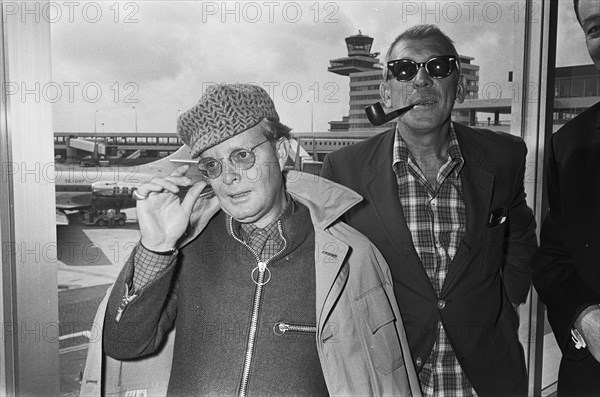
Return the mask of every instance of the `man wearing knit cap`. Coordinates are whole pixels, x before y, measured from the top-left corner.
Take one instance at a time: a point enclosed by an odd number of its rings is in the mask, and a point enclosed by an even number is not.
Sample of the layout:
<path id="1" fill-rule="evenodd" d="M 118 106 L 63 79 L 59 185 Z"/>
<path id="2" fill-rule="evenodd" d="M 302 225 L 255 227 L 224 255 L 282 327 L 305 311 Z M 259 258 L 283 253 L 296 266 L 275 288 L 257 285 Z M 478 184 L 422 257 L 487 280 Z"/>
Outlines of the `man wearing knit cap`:
<path id="1" fill-rule="evenodd" d="M 337 219 L 348 209 L 361 201 L 361 197 L 351 190 L 312 175 L 283 171 L 289 148 L 289 128 L 281 123 L 270 96 L 261 87 L 245 84 L 210 86 L 197 104 L 179 117 L 178 134 L 188 146 L 204 179 L 191 187 L 182 201 L 178 195 L 181 188 L 190 186 L 189 165 L 181 166 L 168 177 L 155 179 L 135 191 L 141 238 L 111 291 L 104 323 L 104 350 L 111 357 L 124 360 L 159 354 L 171 330 L 176 329 L 168 395 L 208 395 L 421 395 L 409 351 L 400 313 L 393 293 L 389 269 L 378 250 L 362 235 Z M 200 195 L 208 182 L 215 195 Z"/>

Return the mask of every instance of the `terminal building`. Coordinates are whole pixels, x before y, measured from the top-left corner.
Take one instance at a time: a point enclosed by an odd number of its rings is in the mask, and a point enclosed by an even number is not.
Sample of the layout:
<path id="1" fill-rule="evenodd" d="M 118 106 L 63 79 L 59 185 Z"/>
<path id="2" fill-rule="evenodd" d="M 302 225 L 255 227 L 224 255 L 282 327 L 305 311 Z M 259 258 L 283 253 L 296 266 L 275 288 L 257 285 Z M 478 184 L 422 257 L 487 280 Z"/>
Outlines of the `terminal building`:
<path id="1" fill-rule="evenodd" d="M 592 105 L 600 100 L 600 72 L 595 68 L 593 64 L 584 65 L 556 68 L 555 74 L 554 97 L 554 112 L 553 117 L 556 131 L 556 126 L 561 126 Z"/>
<path id="2" fill-rule="evenodd" d="M 349 113 L 338 121 L 330 121 L 329 135 L 333 137 L 342 134 L 349 138 L 364 138 L 393 127 L 396 123 L 392 122 L 377 127 L 370 124 L 364 111 L 365 107 L 381 100 L 379 93 L 379 85 L 383 82 L 382 65 L 379 59 L 379 52 L 372 53 L 371 50 L 374 39 L 360 32 L 356 35 L 346 37 L 347 56 L 330 60 L 329 72 L 350 77 Z M 473 63 L 474 57 L 459 55 L 462 73 L 466 80 L 466 94 L 464 102 L 455 104 L 452 114 L 452 120 L 466 125 L 488 128 L 499 131 L 510 132 L 510 120 L 512 98 L 480 99 L 478 95 L 480 67 Z M 555 68 L 554 119 L 555 131 L 582 111 L 600 100 L 600 74 L 593 64 Z M 477 115 L 486 114 L 482 119 Z M 500 115 L 505 115 L 503 120 Z"/>
<path id="3" fill-rule="evenodd" d="M 371 52 L 374 39 L 360 32 L 345 38 L 347 52 L 347 56 L 330 60 L 329 72 L 349 77 L 350 90 L 348 115 L 339 120 L 329 122 L 329 130 L 307 133 L 292 133 L 313 161 L 322 161 L 326 154 L 394 127 L 394 121 L 380 126 L 373 126 L 367 118 L 363 108 L 380 100 L 379 87 L 383 80 L 382 67 L 378 53 Z M 81 133 L 55 133 L 55 154 L 62 159 L 74 160 L 84 155 L 105 155 L 116 161 L 128 163 L 163 157 L 177 150 L 182 144 L 174 133 L 157 133 L 105 133 L 101 134 Z M 554 127 L 555 131 L 582 111 L 600 100 L 600 74 L 593 64 L 555 68 L 554 100 Z M 455 104 L 452 114 L 452 119 L 463 124 L 506 132 L 510 132 L 510 119 L 513 97 L 488 100 L 478 98 L 480 67 L 472 62 L 475 58 L 460 54 L 461 70 L 466 80 L 466 97 L 463 103 Z M 81 144 L 68 144 L 72 139 L 96 142 L 96 146 L 86 152 Z"/>
<path id="4" fill-rule="evenodd" d="M 180 148 L 183 144 L 175 133 L 123 133 L 119 132 L 99 133 L 76 133 L 54 132 L 54 154 L 56 160 L 78 161 L 89 157 L 90 161 L 96 163 L 103 159 L 109 159 L 114 163 L 126 164 L 130 165 L 144 163 L 150 160 L 167 156 Z"/>

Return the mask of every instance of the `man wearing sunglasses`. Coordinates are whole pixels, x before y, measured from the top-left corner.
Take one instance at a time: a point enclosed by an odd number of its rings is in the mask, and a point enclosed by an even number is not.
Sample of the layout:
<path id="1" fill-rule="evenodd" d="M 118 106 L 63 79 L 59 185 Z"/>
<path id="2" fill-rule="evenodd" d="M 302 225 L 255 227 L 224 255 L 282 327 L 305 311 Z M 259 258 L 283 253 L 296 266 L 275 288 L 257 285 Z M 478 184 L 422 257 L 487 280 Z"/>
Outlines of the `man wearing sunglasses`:
<path id="1" fill-rule="evenodd" d="M 537 246 L 533 214 L 525 203 L 524 180 L 526 147 L 522 139 L 506 134 L 473 129 L 451 121 L 451 112 L 455 102 L 462 102 L 465 95 L 458 54 L 451 40 L 433 25 L 420 25 L 409 29 L 397 37 L 387 52 L 380 93 L 385 106 L 391 110 L 413 106 L 397 118 L 396 128 L 332 153 L 325 158 L 322 176 L 347 186 L 361 194 L 365 200 L 345 213 L 343 220 L 363 233 L 380 249 L 391 269 L 396 297 L 404 320 L 412 356 L 417 370 L 423 394 L 428 396 L 527 395 L 527 380 L 523 351 L 517 335 L 518 321 L 514 308 L 525 300 L 531 283 L 530 261 Z"/>
<path id="2" fill-rule="evenodd" d="M 281 123 L 270 97 L 261 87 L 245 84 L 211 86 L 197 104 L 179 117 L 178 134 L 190 148 L 204 179 L 190 188 L 182 202 L 177 194 L 191 183 L 186 164 L 169 176 L 140 186 L 136 193 L 141 239 L 117 280 L 109 300 L 104 325 L 104 347 L 107 354 L 118 359 L 130 359 L 157 354 L 171 329 L 176 329 L 168 394 L 188 396 L 213 395 L 421 395 L 387 265 L 375 247 L 362 235 L 338 220 L 343 212 L 360 201 L 360 197 L 349 189 L 314 176 L 283 170 L 288 158 L 290 129 Z M 199 196 L 207 182 L 213 188 L 214 196 Z"/>

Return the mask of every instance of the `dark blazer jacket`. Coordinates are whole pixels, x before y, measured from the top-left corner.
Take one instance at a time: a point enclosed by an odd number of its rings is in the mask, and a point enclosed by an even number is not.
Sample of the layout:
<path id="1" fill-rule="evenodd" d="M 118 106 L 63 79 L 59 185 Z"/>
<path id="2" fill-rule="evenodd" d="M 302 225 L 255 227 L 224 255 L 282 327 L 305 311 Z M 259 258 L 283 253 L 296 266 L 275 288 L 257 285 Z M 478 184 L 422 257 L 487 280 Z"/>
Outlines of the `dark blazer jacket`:
<path id="1" fill-rule="evenodd" d="M 404 321 L 412 355 L 416 367 L 419 371 L 434 345 L 438 321 L 443 323 L 460 363 L 479 395 L 526 395 L 527 380 L 523 351 L 518 339 L 518 318 L 510 302 L 519 303 L 525 301 L 531 282 L 531 259 L 537 247 L 534 217 L 525 200 L 524 183 L 526 146 L 521 139 L 507 134 L 474 129 L 455 123 L 455 130 L 465 162 L 460 175 L 467 216 L 467 233 L 451 263 L 440 296 L 435 293 L 412 242 L 398 196 L 396 177 L 392 167 L 392 150 L 395 130 L 390 130 L 362 142 L 331 153 L 325 159 L 321 175 L 351 188 L 363 196 L 364 200 L 345 214 L 343 220 L 367 236 L 382 252 L 391 269 L 395 293 Z"/>
<path id="2" fill-rule="evenodd" d="M 534 268 L 534 285 L 541 299 L 547 306 L 548 318 L 563 354 L 563 365 L 565 360 L 576 361 L 591 357 L 587 349 L 576 350 L 570 338 L 570 331 L 577 316 L 589 305 L 600 303 L 600 102 L 599 102 L 569 122 L 551 137 L 547 159 L 546 176 L 549 210 L 542 227 L 540 249 L 537 253 Z M 592 359 L 589 363 L 596 364 L 594 376 L 598 376 L 600 366 Z M 561 386 L 561 380 L 559 375 L 559 390 Z"/>

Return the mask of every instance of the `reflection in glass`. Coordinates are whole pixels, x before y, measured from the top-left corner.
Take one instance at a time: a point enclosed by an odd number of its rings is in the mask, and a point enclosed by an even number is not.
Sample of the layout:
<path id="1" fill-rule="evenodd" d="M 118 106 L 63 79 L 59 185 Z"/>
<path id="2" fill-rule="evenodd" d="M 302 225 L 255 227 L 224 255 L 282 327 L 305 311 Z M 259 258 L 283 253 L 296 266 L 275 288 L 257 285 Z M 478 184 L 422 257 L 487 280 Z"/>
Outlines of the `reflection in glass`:
<path id="1" fill-rule="evenodd" d="M 517 24 L 525 18 L 525 0 L 507 2 L 485 1 L 474 4 L 446 2 L 431 3 L 423 13 L 408 15 L 401 2 L 369 2 L 325 3 L 339 7 L 334 15 L 320 3 L 307 3 L 299 22 L 291 23 L 265 7 L 263 15 L 273 17 L 249 23 L 241 12 L 239 23 L 233 23 L 235 15 L 210 15 L 201 13 L 201 7 L 188 2 L 141 2 L 137 9 L 121 7 L 121 14 L 115 14 L 115 5 L 106 3 L 101 23 L 67 23 L 66 19 L 53 25 L 53 63 L 55 80 L 93 82 L 109 79 L 109 83 L 102 85 L 105 95 L 99 103 L 58 103 L 56 109 L 57 131 L 85 132 L 87 124 L 66 123 L 79 113 L 92 114 L 101 104 L 107 125 L 116 125 L 115 132 L 131 131 L 130 103 L 124 104 L 125 90 L 117 98 L 115 82 L 134 82 L 139 89 L 134 96 L 141 130 L 172 134 L 175 129 L 172 109 L 191 107 L 205 83 L 247 81 L 257 82 L 271 91 L 282 119 L 297 131 L 308 131 L 306 120 L 311 118 L 297 105 L 307 98 L 315 102 L 315 130 L 323 134 L 333 130 L 332 119 L 345 119 L 346 130 L 365 130 L 372 127 L 364 118 L 364 105 L 380 100 L 378 83 L 382 73 L 357 72 L 350 88 L 347 76 L 334 76 L 326 67 L 341 67 L 361 68 L 373 65 L 371 53 L 384 52 L 394 34 L 415 23 L 435 23 L 453 38 L 463 61 L 463 70 L 467 78 L 467 101 L 454 109 L 459 122 L 505 132 L 511 132 L 511 106 L 521 106 L 529 99 L 517 96 L 521 87 L 508 76 L 521 62 L 524 56 L 513 52 L 524 41 Z M 93 247 L 102 246 L 100 258 L 91 264 L 80 258 L 61 257 L 69 269 L 84 266 L 111 269 L 109 276 L 115 275 L 137 237 L 134 214 L 128 214 L 126 226 L 117 232 L 99 227 L 79 224 L 62 238 L 74 242 L 82 234 L 90 239 Z M 134 139 L 129 136 L 115 136 L 107 145 L 144 144 L 162 147 L 177 142 L 176 138 L 161 136 Z M 85 329 L 91 309 L 87 306 L 85 312 L 63 310 L 62 319 L 70 318 Z M 558 79 L 556 97 L 570 98 L 573 94 L 571 79 Z M 566 109 L 556 109 L 555 118 L 560 124 L 573 117 L 579 109 L 569 104 Z M 372 39 L 349 47 L 345 46 L 344 37 L 355 36 L 359 27 L 371 37 L 359 33 L 359 40 Z M 61 354 L 61 365 L 74 368 L 81 364 L 81 358 Z M 99 289 L 80 290 L 92 306 L 101 295 Z M 323 148 L 347 143 L 318 141 L 317 157 L 323 159 Z M 63 392 L 74 391 L 75 378 L 69 371 Z M 598 85 L 589 84 L 586 78 L 580 92 L 598 92 Z M 343 63 L 334 60 L 346 56 L 349 51 L 361 56 Z M 137 23 L 112 23 L 120 18 L 135 16 Z M 322 23 L 324 16 L 335 17 L 340 23 Z M 91 276 L 82 276 L 81 286 L 90 284 Z M 245 58 L 245 67 L 240 69 L 235 59 Z M 103 246 L 94 240 L 113 239 Z M 238 37 L 239 45 L 230 41 L 229 37 Z M 419 7 L 423 2 L 403 2 Z M 67 299 L 67 287 L 60 295 Z M 102 279 L 101 288 L 111 281 Z M 321 14 L 315 14 L 315 7 L 320 7 Z M 458 6 L 462 14 L 452 13 Z M 336 91 L 325 89 L 327 83 Z M 82 113 L 78 108 L 90 108 Z M 98 70 L 88 65 L 99 65 Z"/>
<path id="2" fill-rule="evenodd" d="M 584 79 L 582 78 L 575 78 L 572 80 L 571 93 L 570 97 L 580 97 L 584 96 Z"/>
<path id="3" fill-rule="evenodd" d="M 598 96 L 598 85 L 600 81 L 597 77 L 595 78 L 585 78 L 585 94 L 583 94 L 587 97 L 594 96 Z"/>

